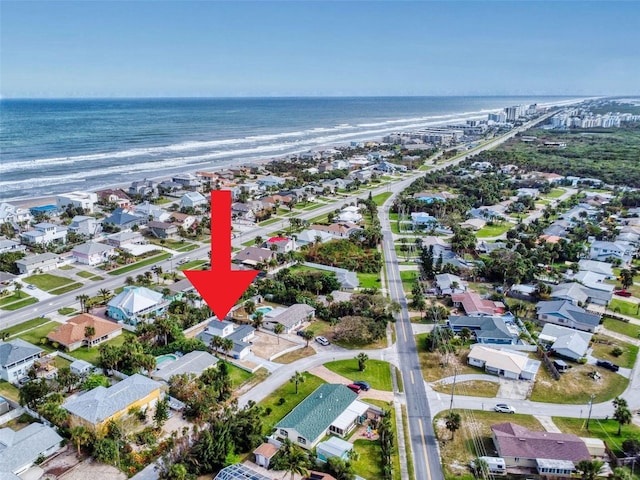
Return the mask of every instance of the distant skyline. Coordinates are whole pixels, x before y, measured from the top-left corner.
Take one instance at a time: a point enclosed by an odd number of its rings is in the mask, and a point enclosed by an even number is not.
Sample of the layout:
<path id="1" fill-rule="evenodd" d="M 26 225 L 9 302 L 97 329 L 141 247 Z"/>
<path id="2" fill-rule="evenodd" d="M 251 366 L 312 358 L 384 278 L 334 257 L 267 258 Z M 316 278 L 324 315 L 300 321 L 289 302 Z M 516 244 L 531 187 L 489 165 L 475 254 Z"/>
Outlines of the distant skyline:
<path id="1" fill-rule="evenodd" d="M 4 98 L 109 97 L 159 97 L 496 95 L 640 95 L 640 30 L 637 24 L 640 13 L 640 2 L 597 2 L 401 1 L 197 2 L 185 1 L 58 1 L 0 1 L 0 95 Z"/>

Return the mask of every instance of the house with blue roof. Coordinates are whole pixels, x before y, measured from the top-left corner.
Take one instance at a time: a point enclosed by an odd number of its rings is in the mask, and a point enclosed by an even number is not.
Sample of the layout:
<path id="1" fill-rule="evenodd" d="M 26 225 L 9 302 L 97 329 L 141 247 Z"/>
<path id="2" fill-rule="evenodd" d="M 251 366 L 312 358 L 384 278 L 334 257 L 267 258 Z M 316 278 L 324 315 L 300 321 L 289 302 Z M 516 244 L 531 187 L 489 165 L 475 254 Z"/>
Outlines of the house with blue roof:
<path id="1" fill-rule="evenodd" d="M 344 385 L 336 384 L 322 384 L 281 420 L 275 426 L 273 436 L 279 439 L 287 438 L 293 443 L 307 450 L 311 450 L 327 435 L 334 435 L 344 438 L 359 424 L 363 423 L 367 418 L 368 413 L 372 407 L 358 399 L 358 395 Z"/>
<path id="2" fill-rule="evenodd" d="M 136 286 L 126 286 L 123 291 L 108 302 L 106 314 L 111 318 L 124 323 L 135 325 L 144 320 L 144 317 L 153 313 L 157 315 L 164 313 L 169 302 L 163 297 L 162 293 L 154 291 L 144 287 Z"/>
<path id="3" fill-rule="evenodd" d="M 519 336 L 520 330 L 515 324 L 513 317 L 489 316 L 480 317 L 466 316 L 451 316 L 447 321 L 447 325 L 456 333 L 460 332 L 465 328 L 469 329 L 475 336 L 477 343 L 486 344 L 513 345 L 517 344 Z"/>
<path id="4" fill-rule="evenodd" d="M 438 220 L 434 217 L 424 212 L 412 212 L 411 217 L 412 225 L 414 230 L 426 228 L 434 228 L 439 225 Z"/>
<path id="5" fill-rule="evenodd" d="M 536 303 L 536 309 L 539 320 L 545 323 L 550 323 L 566 327 L 593 333 L 600 322 L 601 318 L 600 316 L 589 312 L 567 300 L 555 300 L 551 301 L 544 301 Z"/>
<path id="6" fill-rule="evenodd" d="M 118 228 L 121 230 L 131 229 L 135 226 L 145 225 L 148 221 L 148 216 L 134 214 L 120 207 L 114 210 L 110 216 L 103 220 L 103 224 L 107 225 L 108 224 Z"/>

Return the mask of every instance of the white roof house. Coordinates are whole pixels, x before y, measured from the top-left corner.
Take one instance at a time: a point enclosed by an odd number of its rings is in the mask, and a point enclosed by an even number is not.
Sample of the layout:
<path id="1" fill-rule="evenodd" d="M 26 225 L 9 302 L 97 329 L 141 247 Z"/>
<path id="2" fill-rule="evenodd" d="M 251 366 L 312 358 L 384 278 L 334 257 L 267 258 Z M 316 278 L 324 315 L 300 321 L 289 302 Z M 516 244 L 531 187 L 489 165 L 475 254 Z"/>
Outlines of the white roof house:
<path id="1" fill-rule="evenodd" d="M 0 478 L 5 479 L 20 478 L 16 476 L 26 471 L 40 456 L 47 457 L 61 448 L 62 437 L 52 428 L 39 423 L 33 423 L 17 431 L 7 428 L 0 428 Z"/>
<path id="2" fill-rule="evenodd" d="M 153 379 L 169 381 L 172 376 L 186 373 L 198 376 L 207 369 L 216 365 L 219 359 L 205 351 L 193 351 L 173 361 L 162 362 L 152 374 Z"/>
<path id="3" fill-rule="evenodd" d="M 489 373 L 497 374 L 506 378 L 515 379 L 534 380 L 541 363 L 540 361 L 529 358 L 526 353 L 519 352 L 508 350 L 499 350 L 477 344 L 472 346 L 468 358 L 468 363 L 473 366 L 484 368 Z"/>
<path id="4" fill-rule="evenodd" d="M 198 192 L 189 192 L 181 197 L 180 202 L 180 207 L 191 207 L 196 208 L 207 204 L 207 200 L 205 196 Z"/>
<path id="5" fill-rule="evenodd" d="M 125 288 L 122 292 L 109 301 L 107 305 L 107 315 L 110 317 L 119 321 L 130 321 L 137 322 L 140 316 L 154 312 L 159 313 L 168 304 L 163 298 L 162 293 L 156 292 L 145 287 L 131 286 Z"/>
<path id="6" fill-rule="evenodd" d="M 589 344 L 593 334 L 552 324 L 546 324 L 539 336 L 539 340 L 544 343 L 552 344 L 551 348 L 559 355 L 575 360 L 583 357 L 589 353 Z"/>
<path id="7" fill-rule="evenodd" d="M 614 278 L 614 274 L 611 263 L 585 259 L 581 259 L 578 263 L 580 271 L 590 271 L 599 274 L 607 276 L 607 278 Z"/>

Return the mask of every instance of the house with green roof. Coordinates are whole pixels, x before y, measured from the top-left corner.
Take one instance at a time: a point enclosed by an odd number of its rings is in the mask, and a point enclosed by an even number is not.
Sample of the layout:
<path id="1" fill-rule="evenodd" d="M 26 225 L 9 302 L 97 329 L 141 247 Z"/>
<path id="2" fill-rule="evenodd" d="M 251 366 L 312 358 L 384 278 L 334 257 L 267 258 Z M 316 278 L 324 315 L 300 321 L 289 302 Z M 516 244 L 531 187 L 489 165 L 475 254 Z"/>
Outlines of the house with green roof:
<path id="1" fill-rule="evenodd" d="M 323 384 L 318 388 L 275 425 L 274 437 L 280 439 L 288 438 L 291 442 L 305 449 L 311 449 L 328 434 L 344 437 L 359 424 L 363 423 L 367 418 L 368 413 L 372 407 L 358 399 L 358 395 L 345 386 L 338 384 Z"/>

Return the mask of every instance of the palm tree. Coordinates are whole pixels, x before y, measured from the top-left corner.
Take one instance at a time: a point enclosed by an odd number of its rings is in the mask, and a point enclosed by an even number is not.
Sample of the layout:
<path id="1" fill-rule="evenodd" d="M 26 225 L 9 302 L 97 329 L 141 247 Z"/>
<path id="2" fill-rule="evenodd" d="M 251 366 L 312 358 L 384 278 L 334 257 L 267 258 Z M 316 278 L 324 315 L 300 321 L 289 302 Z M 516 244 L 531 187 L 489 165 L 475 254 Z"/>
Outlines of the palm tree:
<path id="1" fill-rule="evenodd" d="M 302 338 L 306 341 L 306 348 L 309 348 L 309 344 L 310 340 L 312 340 L 314 336 L 312 331 L 307 330 L 303 330 L 301 334 Z"/>
<path id="2" fill-rule="evenodd" d="M 279 343 L 279 335 L 283 333 L 285 329 L 283 325 L 279 323 L 277 323 L 274 327 L 274 332 L 276 335 L 278 339 L 278 345 Z"/>
<path id="3" fill-rule="evenodd" d="M 245 311 L 249 316 L 253 314 L 256 310 L 256 306 L 254 301 L 250 300 L 248 300 L 244 302 L 243 306 Z"/>
<path id="4" fill-rule="evenodd" d="M 23 289 L 23 285 L 21 282 L 15 281 L 14 282 L 14 290 L 17 295 L 18 298 L 21 298 L 21 293 Z"/>
<path id="5" fill-rule="evenodd" d="M 603 466 L 604 466 L 604 462 L 597 460 L 580 460 L 576 465 L 576 470 L 580 472 L 582 480 L 595 480 Z"/>
<path id="6" fill-rule="evenodd" d="M 472 467 L 473 473 L 476 478 L 481 478 L 486 479 L 489 475 L 489 469 L 487 461 L 482 458 L 477 457 L 472 463 Z"/>
<path id="7" fill-rule="evenodd" d="M 621 283 L 623 288 L 625 289 L 629 287 L 633 284 L 633 277 L 634 279 L 633 271 L 629 269 L 622 269 L 620 272 L 619 279 Z"/>
<path id="8" fill-rule="evenodd" d="M 71 429 L 70 433 L 72 441 L 76 447 L 78 456 L 82 455 L 81 454 L 81 447 L 88 444 L 91 438 L 90 433 L 84 426 L 80 425 Z"/>
<path id="9" fill-rule="evenodd" d="M 254 242 L 256 246 L 261 246 L 264 241 L 263 237 L 259 235 L 255 237 Z"/>
<path id="10" fill-rule="evenodd" d="M 361 352 L 355 357 L 358 363 L 358 369 L 360 372 L 364 372 L 366 368 L 366 363 L 369 359 L 368 355 L 363 352 Z"/>
<path id="11" fill-rule="evenodd" d="M 87 301 L 89 300 L 89 296 L 85 294 L 81 294 L 76 296 L 75 299 L 80 302 L 81 312 L 85 313 Z"/>
<path id="12" fill-rule="evenodd" d="M 226 356 L 229 356 L 229 351 L 233 350 L 234 344 L 232 339 L 228 338 L 223 338 L 221 343 L 221 347 L 223 351 L 224 351 Z"/>
<path id="13" fill-rule="evenodd" d="M 111 293 L 109 289 L 103 288 L 99 290 L 98 293 L 102 298 L 103 300 L 103 302 L 105 305 L 111 296 Z"/>
<path id="14" fill-rule="evenodd" d="M 95 327 L 93 326 L 86 326 L 84 332 L 84 336 L 87 341 L 87 348 L 89 349 L 91 348 L 92 340 L 96 333 Z"/>
<path id="15" fill-rule="evenodd" d="M 305 375 L 297 371 L 295 371 L 294 375 L 290 378 L 290 382 L 295 384 L 295 393 L 298 394 L 298 387 L 300 383 L 304 383 L 305 379 Z"/>
<path id="16" fill-rule="evenodd" d="M 283 442 L 282 455 L 282 466 L 286 473 L 290 473 L 291 477 L 291 480 L 294 480 L 296 474 L 305 477 L 308 475 L 307 464 L 308 466 L 308 458 L 306 453 L 299 447 L 293 444 L 287 439 Z"/>
<path id="17" fill-rule="evenodd" d="M 620 437 L 621 433 L 621 428 L 623 424 L 627 424 L 631 423 L 632 418 L 632 414 L 629 408 L 626 400 L 620 397 L 616 397 L 613 402 L 615 409 L 613 416 L 614 419 L 618 421 L 619 425 L 618 434 Z"/>
<path id="18" fill-rule="evenodd" d="M 210 346 L 214 351 L 215 352 L 219 352 L 221 348 L 223 338 L 218 336 L 213 336 L 210 340 Z"/>
<path id="19" fill-rule="evenodd" d="M 618 467 L 613 470 L 612 480 L 632 480 L 631 472 L 630 471 L 626 469 L 621 467 Z"/>
<path id="20" fill-rule="evenodd" d="M 160 276 L 163 272 L 163 270 L 161 266 L 157 265 L 152 268 L 153 273 L 155 273 L 157 279 L 157 283 L 160 284 Z"/>
<path id="21" fill-rule="evenodd" d="M 253 320 L 252 325 L 256 330 L 260 328 L 261 327 L 263 323 L 264 314 L 262 311 L 259 311 L 255 312 Z"/>
<path id="22" fill-rule="evenodd" d="M 452 434 L 451 440 L 455 439 L 454 438 L 454 434 L 461 426 L 461 417 L 459 413 L 453 412 L 449 412 L 446 417 L 446 427 Z"/>

